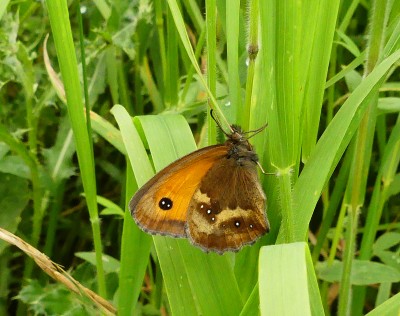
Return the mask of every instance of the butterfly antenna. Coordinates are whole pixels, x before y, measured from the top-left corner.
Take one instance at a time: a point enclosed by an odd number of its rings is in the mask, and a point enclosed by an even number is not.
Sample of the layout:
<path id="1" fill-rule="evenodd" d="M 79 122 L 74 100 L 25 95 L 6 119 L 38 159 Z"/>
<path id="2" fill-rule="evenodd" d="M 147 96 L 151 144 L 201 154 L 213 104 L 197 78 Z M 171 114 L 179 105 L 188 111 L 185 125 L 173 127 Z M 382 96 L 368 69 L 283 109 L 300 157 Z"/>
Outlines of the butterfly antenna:
<path id="1" fill-rule="evenodd" d="M 227 136 L 229 136 L 229 132 L 228 134 L 222 127 L 219 120 L 217 118 L 213 113 L 214 113 L 213 109 L 210 109 L 210 114 L 213 119 L 216 123 L 217 125 L 223 133 Z"/>
<path id="2" fill-rule="evenodd" d="M 259 133 L 265 129 L 268 125 L 268 123 L 259 128 L 258 129 L 244 132 L 241 133 L 243 134 L 245 134 L 254 133 L 246 138 L 248 139 L 251 138 Z"/>

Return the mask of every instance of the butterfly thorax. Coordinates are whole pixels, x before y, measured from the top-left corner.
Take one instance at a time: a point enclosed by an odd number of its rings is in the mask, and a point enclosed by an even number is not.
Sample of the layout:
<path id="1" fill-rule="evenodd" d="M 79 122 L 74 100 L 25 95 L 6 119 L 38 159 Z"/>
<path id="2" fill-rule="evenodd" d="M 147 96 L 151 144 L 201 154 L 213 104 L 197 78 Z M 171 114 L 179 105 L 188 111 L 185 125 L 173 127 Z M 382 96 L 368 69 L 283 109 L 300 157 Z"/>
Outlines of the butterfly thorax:
<path id="1" fill-rule="evenodd" d="M 258 155 L 254 152 L 252 147 L 248 140 L 244 135 L 240 127 L 236 125 L 231 125 L 233 132 L 228 136 L 229 138 L 225 143 L 229 148 L 227 156 L 228 159 L 234 159 L 237 163 L 237 164 L 242 166 L 252 162 L 256 164 L 258 161 Z"/>

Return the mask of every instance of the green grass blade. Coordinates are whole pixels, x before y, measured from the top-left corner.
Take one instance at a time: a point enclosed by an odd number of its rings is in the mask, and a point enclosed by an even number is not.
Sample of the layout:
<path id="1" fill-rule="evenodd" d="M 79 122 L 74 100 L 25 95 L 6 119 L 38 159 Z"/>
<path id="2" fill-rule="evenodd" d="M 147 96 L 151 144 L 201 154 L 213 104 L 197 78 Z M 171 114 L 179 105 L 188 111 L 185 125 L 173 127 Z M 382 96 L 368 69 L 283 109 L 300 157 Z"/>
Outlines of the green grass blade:
<path id="1" fill-rule="evenodd" d="M 178 102 L 179 63 L 178 54 L 178 36 L 175 23 L 174 23 L 172 15 L 169 9 L 167 11 L 167 39 L 168 37 L 167 48 L 166 50 L 167 54 L 166 58 L 168 61 L 166 71 L 165 94 L 165 103 L 167 107 L 176 106 Z"/>
<path id="2" fill-rule="evenodd" d="M 253 290 L 250 295 L 243 308 L 239 316 L 255 315 L 259 314 L 260 309 L 259 304 L 260 306 L 259 295 L 259 287 L 257 282 L 256 284 L 253 288 Z"/>
<path id="3" fill-rule="evenodd" d="M 61 72 L 63 79 L 66 95 L 68 112 L 74 134 L 76 148 L 85 195 L 92 225 L 93 237 L 96 256 L 96 265 L 98 276 L 97 280 L 98 284 L 99 294 L 104 297 L 106 296 L 106 290 L 102 259 L 102 249 L 100 233 L 100 224 L 98 216 L 94 160 L 92 153 L 91 143 L 86 125 L 86 120 L 84 114 L 84 108 L 78 71 L 78 66 L 73 41 L 68 9 L 66 1 L 50 1 L 46 2 L 59 63 Z"/>
<path id="4" fill-rule="evenodd" d="M 249 269 L 249 267 L 257 266 L 257 264 L 259 257 L 259 252 L 260 246 L 265 244 L 265 241 L 263 244 L 263 238 L 251 247 L 246 247 L 239 252 L 235 257 L 235 265 L 234 269 L 236 277 L 237 282 L 239 286 L 243 299 L 247 300 L 249 296 L 254 291 L 254 287 L 258 280 L 258 275 L 257 270 L 253 269 Z"/>
<path id="5" fill-rule="evenodd" d="M 262 247 L 260 252 L 259 269 L 259 285 L 260 305 L 261 315 L 323 315 L 323 311 L 315 275 L 310 254 L 306 243 L 293 243 L 291 244 L 277 245 Z"/>
<path id="6" fill-rule="evenodd" d="M 394 179 L 400 158 L 400 116 L 399 116 L 390 136 L 385 149 L 380 170 L 379 170 L 372 197 L 369 210 L 367 214 L 366 227 L 361 244 L 360 255 L 360 259 L 370 259 L 372 252 L 372 247 L 377 233 L 378 227 L 387 198 L 389 188 Z"/>
<path id="7" fill-rule="evenodd" d="M 151 242 L 151 237 L 144 233 L 135 225 L 128 209 L 126 209 L 125 214 L 122 236 L 121 255 L 121 265 L 119 279 L 119 288 L 120 294 L 118 304 L 118 310 L 121 315 L 131 315 L 133 309 L 136 304 L 141 288 L 145 272 L 148 262 L 148 257 L 150 252 Z M 111 111 L 115 117 L 121 131 L 121 134 L 132 168 L 127 168 L 128 172 L 127 177 L 126 206 L 134 192 L 133 182 L 131 169 L 135 173 L 136 183 L 141 186 L 150 178 L 155 174 L 148 159 L 148 156 L 139 135 L 132 122 L 132 120 L 127 111 L 120 105 L 115 105 Z"/>
<path id="8" fill-rule="evenodd" d="M 268 95 L 269 99 L 266 105 L 268 116 L 269 151 L 271 164 L 275 167 L 278 174 L 279 198 L 281 204 L 282 228 L 285 232 L 283 235 L 286 242 L 294 241 L 292 184 L 296 178 L 300 156 L 300 147 L 301 133 L 300 128 L 302 108 L 301 101 L 303 90 L 301 89 L 300 76 L 301 46 L 300 42 L 303 16 L 298 12 L 302 10 L 301 2 L 297 0 L 290 1 L 260 1 L 260 8 L 261 35 L 262 45 L 265 49 L 262 62 L 268 73 L 265 77 L 264 88 L 264 93 Z"/>
<path id="9" fill-rule="evenodd" d="M 239 78 L 239 66 L 238 64 L 239 60 L 238 56 L 239 52 L 239 47 L 238 43 L 239 35 L 239 18 L 240 1 L 235 0 L 229 2 L 229 9 L 226 13 L 226 19 L 227 55 L 228 72 L 229 80 L 228 78 L 229 94 L 229 101 L 234 109 L 238 109 L 236 110 L 241 113 L 242 109 L 241 105 L 242 97 L 241 88 Z"/>
<path id="10" fill-rule="evenodd" d="M 211 108 L 215 109 L 220 120 L 224 127 L 228 129 L 229 123 L 226 119 L 219 107 L 214 95 L 211 92 L 197 62 L 196 57 L 193 50 L 188 36 L 183 18 L 176 0 L 168 0 L 168 4 L 176 26 L 176 28 L 179 34 L 181 41 L 190 60 L 199 77 L 200 81 L 201 82 L 209 97 L 210 101 L 209 103 Z"/>
<path id="11" fill-rule="evenodd" d="M 359 258 L 365 260 L 369 260 L 372 255 L 372 246 L 376 237 L 377 231 L 389 194 L 389 189 L 394 178 L 397 170 L 400 158 L 400 116 L 398 116 L 397 122 L 392 131 L 383 153 L 382 162 L 377 175 L 371 200 L 368 209 L 364 233 L 362 239 Z M 365 288 L 357 288 L 354 292 L 354 303 L 365 301 L 366 290 Z M 357 303 L 360 305 L 363 303 Z"/>
<path id="12" fill-rule="evenodd" d="M 314 19 L 305 19 L 304 33 L 304 37 L 307 42 L 303 43 L 302 46 L 308 52 L 307 47 L 310 47 L 308 56 L 302 56 L 304 71 L 307 75 L 304 79 L 305 90 L 303 102 L 304 106 L 304 111 L 303 115 L 304 119 L 303 131 L 302 150 L 303 161 L 305 162 L 316 142 L 320 119 L 323 98 L 325 90 L 325 79 L 327 75 L 334 34 L 340 1 L 325 0 L 315 3 L 310 3 L 306 14 L 317 17 Z"/>
<path id="13" fill-rule="evenodd" d="M 299 43 L 301 31 L 301 15 L 297 13 L 299 8 L 299 2 L 296 0 L 291 0 L 284 3 L 279 1 L 265 1 L 260 2 L 260 10 L 261 32 L 262 44 L 266 50 L 263 61 L 271 73 L 267 78 L 267 85 L 271 84 L 271 88 L 273 93 L 270 97 L 270 104 L 266 104 L 268 111 L 269 137 L 271 144 L 271 163 L 280 171 L 288 173 L 291 167 L 295 165 L 298 158 L 300 140 L 300 134 L 299 130 L 300 124 L 299 80 L 300 43 Z M 286 36 L 280 36 L 283 32 Z"/>
<path id="14" fill-rule="evenodd" d="M 318 282 L 316 274 L 315 269 L 310 252 L 308 247 L 305 247 L 306 264 L 307 270 L 308 282 L 308 286 L 309 296 L 310 300 L 311 314 L 317 316 L 325 314 Z"/>
<path id="15" fill-rule="evenodd" d="M 314 247 L 312 254 L 314 262 L 317 262 L 322 249 L 323 245 L 326 241 L 326 237 L 332 225 L 334 218 L 337 214 L 340 208 L 341 203 L 346 185 L 350 167 L 350 154 L 345 155 L 343 164 L 342 164 L 338 175 L 336 179 L 334 188 L 331 193 L 330 200 L 328 207 L 324 215 L 324 217 L 318 233 L 318 237 L 316 245 Z"/>
<path id="16" fill-rule="evenodd" d="M 1 20 L 3 16 L 6 11 L 6 9 L 8 5 L 10 2 L 10 0 L 5 0 L 1 2 L 0 5 L 0 20 Z"/>
<path id="17" fill-rule="evenodd" d="M 249 9 L 249 23 L 248 27 L 249 31 L 247 48 L 248 62 L 246 85 L 245 98 L 244 105 L 238 114 L 239 114 L 240 123 L 244 131 L 245 130 L 250 130 L 249 126 L 250 122 L 250 115 L 252 106 L 254 102 L 253 97 L 253 84 L 255 75 L 256 63 L 256 59 L 258 55 L 259 49 L 259 34 L 258 30 L 259 26 L 259 1 L 253 0 L 255 1 L 250 1 Z"/>
<path id="18" fill-rule="evenodd" d="M 378 96 L 378 91 L 375 91 L 375 96 L 372 97 L 369 103 L 357 130 L 356 136 L 353 141 L 354 145 L 353 157 L 349 175 L 348 184 L 346 188 L 344 203 L 347 209 L 348 219 L 346 230 L 346 245 L 343 257 L 343 271 L 339 291 L 338 315 L 344 316 L 349 314 L 352 308 L 355 314 L 361 313 L 364 303 L 360 300 L 353 300 L 353 290 L 351 284 L 350 276 L 352 273 L 352 264 L 356 253 L 357 233 L 360 211 L 365 202 L 367 186 L 367 182 L 373 148 L 374 135 L 376 127 Z M 386 41 L 386 27 L 390 12 L 392 1 L 388 0 L 387 1 L 373 2 L 371 12 L 367 48 L 367 56 L 364 68 L 364 76 L 368 75 L 382 59 L 383 53 L 383 47 Z"/>
<path id="19" fill-rule="evenodd" d="M 96 113 L 91 111 L 92 129 L 101 136 L 109 143 L 123 154 L 127 154 L 126 153 L 125 147 L 122 139 L 121 132 L 108 121 Z"/>
<path id="20" fill-rule="evenodd" d="M 325 89 L 329 88 L 337 82 L 344 78 L 347 74 L 351 72 L 359 66 L 360 66 L 365 59 L 366 54 L 366 50 L 358 56 L 350 63 L 346 66 L 339 72 L 336 74 L 325 83 Z"/>
<path id="21" fill-rule="evenodd" d="M 216 24 L 216 5 L 215 0 L 206 0 L 206 29 L 207 51 L 207 82 L 210 92 L 216 96 L 217 71 L 216 64 Z M 212 115 L 207 115 L 207 123 L 208 145 L 211 145 L 216 139 L 217 132 L 215 123 L 211 116 Z"/>
<path id="22" fill-rule="evenodd" d="M 365 315 L 367 316 L 398 316 L 400 312 L 400 293 L 398 293 L 386 301 L 370 312 Z"/>

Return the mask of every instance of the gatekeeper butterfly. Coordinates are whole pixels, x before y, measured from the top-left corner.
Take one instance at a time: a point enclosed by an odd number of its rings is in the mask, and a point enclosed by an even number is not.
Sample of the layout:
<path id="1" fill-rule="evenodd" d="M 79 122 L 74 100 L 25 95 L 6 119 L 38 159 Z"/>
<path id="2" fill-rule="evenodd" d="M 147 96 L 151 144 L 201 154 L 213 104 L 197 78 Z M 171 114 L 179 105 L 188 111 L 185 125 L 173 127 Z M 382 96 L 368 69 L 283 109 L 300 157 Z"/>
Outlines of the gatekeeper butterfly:
<path id="1" fill-rule="evenodd" d="M 238 251 L 245 245 L 252 244 L 269 230 L 269 225 L 266 215 L 266 198 L 261 186 L 257 172 L 258 158 L 248 139 L 264 128 L 258 130 L 248 137 L 241 130 L 239 126 L 231 125 L 231 133 L 226 133 L 227 139 L 225 143 L 206 147 L 189 154 L 177 160 L 163 169 L 138 190 L 129 203 L 131 213 L 136 223 L 142 230 L 151 234 L 157 234 L 188 238 L 192 244 L 207 252 L 214 251 L 221 254 L 226 251 Z"/>

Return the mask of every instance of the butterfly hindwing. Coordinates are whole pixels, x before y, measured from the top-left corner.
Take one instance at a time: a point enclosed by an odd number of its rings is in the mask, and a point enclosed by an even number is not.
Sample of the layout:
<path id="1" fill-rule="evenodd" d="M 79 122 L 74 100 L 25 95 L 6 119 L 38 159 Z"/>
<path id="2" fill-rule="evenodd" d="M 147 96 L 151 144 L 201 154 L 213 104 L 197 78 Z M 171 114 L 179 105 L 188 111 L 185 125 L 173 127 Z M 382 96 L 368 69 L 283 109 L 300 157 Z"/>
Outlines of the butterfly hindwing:
<path id="1" fill-rule="evenodd" d="M 140 228 L 147 232 L 154 234 L 170 235 L 176 237 L 186 237 L 185 226 L 187 215 L 188 207 L 191 200 L 202 179 L 209 169 L 213 166 L 215 162 L 226 156 L 227 150 L 226 146 L 222 145 L 216 145 L 203 148 L 179 159 L 168 166 L 161 171 L 141 188 L 130 201 L 129 206 L 132 216 Z"/>
<path id="2" fill-rule="evenodd" d="M 206 251 L 212 250 L 221 253 L 228 251 L 237 251 L 244 245 L 253 243 L 270 229 L 265 211 L 266 205 L 266 198 L 259 181 L 255 163 L 248 161 L 241 165 L 236 160 L 225 157 L 216 162 L 205 175 L 195 192 L 189 206 L 186 231 L 191 242 Z"/>

